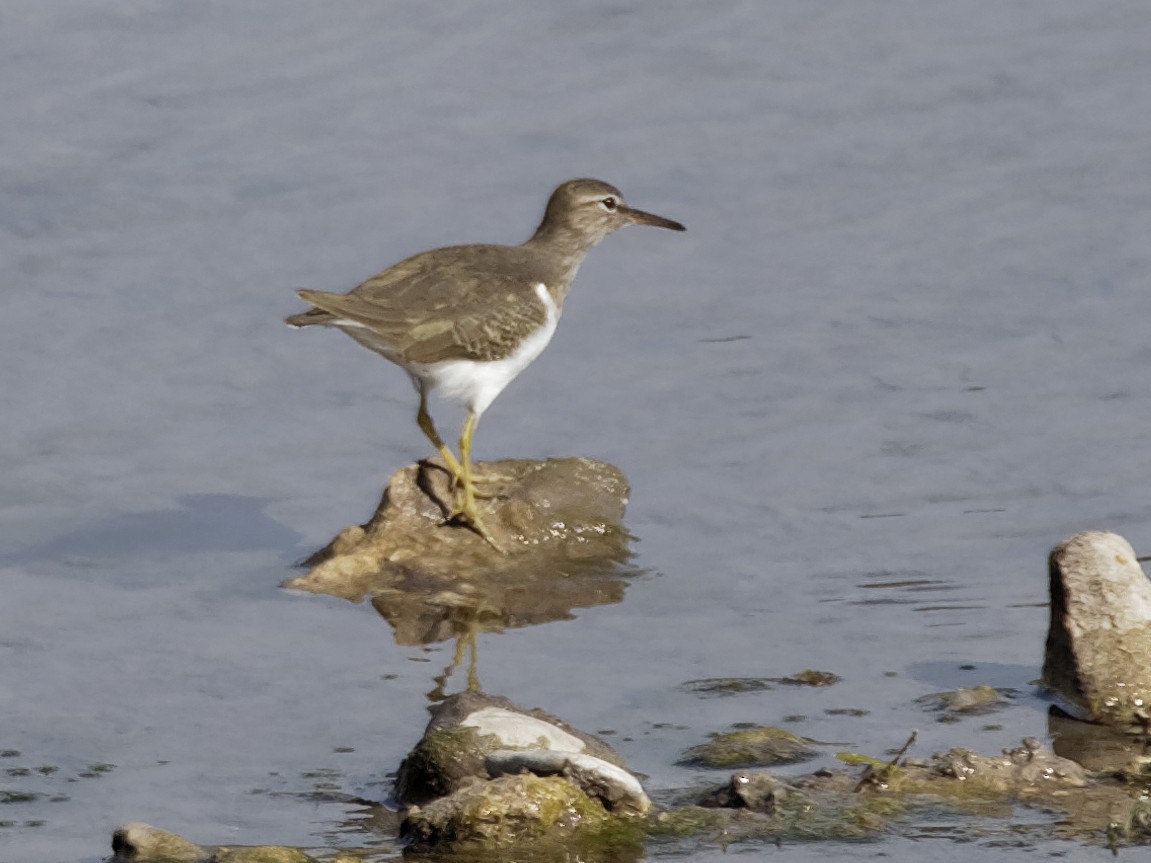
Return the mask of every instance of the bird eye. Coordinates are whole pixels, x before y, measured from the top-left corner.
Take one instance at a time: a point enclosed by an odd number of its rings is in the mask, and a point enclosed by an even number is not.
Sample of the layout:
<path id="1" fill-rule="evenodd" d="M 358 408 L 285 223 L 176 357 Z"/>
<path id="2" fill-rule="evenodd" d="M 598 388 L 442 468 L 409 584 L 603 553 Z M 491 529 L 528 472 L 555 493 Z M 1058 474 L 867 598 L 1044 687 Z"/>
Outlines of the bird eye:
<path id="1" fill-rule="evenodd" d="M 616 197 L 609 196 L 601 200 L 601 205 L 610 212 L 617 210 L 618 203 Z"/>

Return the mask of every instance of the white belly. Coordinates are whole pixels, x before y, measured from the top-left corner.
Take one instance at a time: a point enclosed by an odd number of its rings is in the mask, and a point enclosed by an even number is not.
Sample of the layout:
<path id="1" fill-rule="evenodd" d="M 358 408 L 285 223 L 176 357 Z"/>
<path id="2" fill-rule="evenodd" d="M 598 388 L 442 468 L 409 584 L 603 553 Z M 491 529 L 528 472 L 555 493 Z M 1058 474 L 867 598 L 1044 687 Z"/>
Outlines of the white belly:
<path id="1" fill-rule="evenodd" d="M 486 410 L 503 389 L 542 353 L 554 334 L 559 319 L 559 310 L 544 285 L 540 282 L 534 289 L 548 311 L 545 323 L 523 340 L 514 352 L 504 359 L 493 361 L 450 360 L 436 363 L 408 365 L 409 372 L 424 382 L 429 390 L 435 390 L 440 396 L 457 403 L 479 416 Z"/>

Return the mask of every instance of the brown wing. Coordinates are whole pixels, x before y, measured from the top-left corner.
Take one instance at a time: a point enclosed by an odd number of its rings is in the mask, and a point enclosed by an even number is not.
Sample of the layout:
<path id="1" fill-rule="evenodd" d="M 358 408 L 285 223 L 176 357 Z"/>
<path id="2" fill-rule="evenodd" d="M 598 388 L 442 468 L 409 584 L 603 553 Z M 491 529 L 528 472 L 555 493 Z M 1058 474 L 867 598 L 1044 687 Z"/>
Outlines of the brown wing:
<path id="1" fill-rule="evenodd" d="M 289 318 L 290 323 L 330 325 L 342 319 L 368 327 L 404 361 L 426 363 L 452 359 L 497 360 L 509 354 L 522 335 L 546 323 L 546 310 L 539 304 L 532 285 L 549 280 L 547 270 L 530 250 L 514 247 L 474 245 L 445 248 L 412 256 L 366 281 L 346 295 L 317 291 L 300 291 L 299 296 L 319 309 Z"/>

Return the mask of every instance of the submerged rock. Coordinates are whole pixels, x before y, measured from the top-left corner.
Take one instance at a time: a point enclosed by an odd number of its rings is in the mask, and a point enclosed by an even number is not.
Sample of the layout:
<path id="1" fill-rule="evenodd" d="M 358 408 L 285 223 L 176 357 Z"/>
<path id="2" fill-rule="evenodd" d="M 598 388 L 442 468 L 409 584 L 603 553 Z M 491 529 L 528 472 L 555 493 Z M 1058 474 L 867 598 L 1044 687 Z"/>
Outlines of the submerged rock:
<path id="1" fill-rule="evenodd" d="M 771 690 L 777 679 L 769 678 L 710 678 L 686 681 L 681 685 L 681 689 L 694 693 L 702 697 L 725 697 Z"/>
<path id="2" fill-rule="evenodd" d="M 395 799 L 409 807 L 402 833 L 423 843 L 460 842 L 503 845 L 549 835 L 602 829 L 626 817 L 645 815 L 652 805 L 638 780 L 626 770 L 619 756 L 605 743 L 540 710 L 525 711 L 503 697 L 467 692 L 452 696 L 437 706 L 422 739 L 400 766 L 395 787 Z"/>
<path id="3" fill-rule="evenodd" d="M 1053 548 L 1049 558 L 1051 613 L 1042 678 L 1043 684 L 1060 699 L 1060 704 L 1077 718 L 1145 731 L 1151 723 L 1151 586 L 1128 541 L 1111 532 L 1085 532 L 1073 536 Z"/>
<path id="4" fill-rule="evenodd" d="M 569 618 L 573 608 L 621 601 L 624 591 L 630 538 L 622 522 L 629 492 L 625 477 L 613 466 L 582 457 L 539 461 L 516 460 L 477 464 L 480 487 L 494 498 L 485 501 L 485 526 L 501 549 L 497 550 L 468 528 L 443 523 L 450 498 L 447 473 L 430 461 L 395 472 L 372 519 L 362 526 L 349 527 L 303 563 L 309 571 L 284 582 L 283 587 L 333 595 L 359 602 L 366 596 L 395 629 L 397 642 L 404 644 L 430 643 L 460 635 L 468 626 L 487 631 Z"/>
<path id="5" fill-rule="evenodd" d="M 929 710 L 940 714 L 938 722 L 957 721 L 960 715 L 981 715 L 1001 709 L 1007 705 L 1007 697 L 1015 693 L 1009 689 L 997 689 L 988 685 L 982 684 L 976 686 L 922 696 L 916 699 L 916 703 Z"/>
<path id="6" fill-rule="evenodd" d="M 763 766 L 798 763 L 815 757 L 817 752 L 809 746 L 809 741 L 781 728 L 768 726 L 712 733 L 710 742 L 692 747 L 685 752 L 678 763 L 688 766 L 710 768 L 730 768 Z"/>

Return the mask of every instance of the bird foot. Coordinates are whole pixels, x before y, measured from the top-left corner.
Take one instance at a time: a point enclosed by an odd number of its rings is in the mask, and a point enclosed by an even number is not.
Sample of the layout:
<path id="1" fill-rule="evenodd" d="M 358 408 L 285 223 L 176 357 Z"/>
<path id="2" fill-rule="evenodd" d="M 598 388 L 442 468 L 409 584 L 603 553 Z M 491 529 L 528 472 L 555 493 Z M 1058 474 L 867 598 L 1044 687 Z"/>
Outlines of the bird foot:
<path id="1" fill-rule="evenodd" d="M 477 491 L 475 478 L 455 474 L 449 467 L 432 460 L 426 460 L 420 465 L 445 472 L 448 476 L 448 494 L 455 499 L 450 507 L 445 502 L 442 492 L 433 485 L 421 474 L 419 481 L 422 489 L 437 502 L 445 516 L 443 524 L 466 527 L 482 538 L 497 551 L 503 554 L 508 553 L 495 540 L 485 526 L 476 504 L 476 500 L 489 500 L 502 497 L 498 494 L 488 494 Z"/>
<path id="2" fill-rule="evenodd" d="M 459 525 L 470 529 L 484 540 L 494 549 L 501 554 L 508 553 L 495 540 L 485 526 L 473 504 L 469 512 L 465 506 L 457 509 L 445 520 L 444 524 Z"/>
<path id="3" fill-rule="evenodd" d="M 474 498 L 478 500 L 492 500 L 506 497 L 502 492 L 503 487 L 514 481 L 514 476 L 481 469 L 478 474 L 473 472 L 470 477 L 470 483 Z M 452 476 L 453 488 L 462 494 L 468 481 L 460 476 Z"/>
<path id="4" fill-rule="evenodd" d="M 517 477 L 506 474 L 499 474 L 492 472 L 477 476 L 473 474 L 471 481 L 474 500 L 495 500 L 507 497 L 502 492 L 502 488 L 493 489 L 489 491 L 481 491 L 481 487 L 494 485 L 501 487 L 515 481 Z M 465 481 L 459 474 L 453 472 L 451 468 L 434 460 L 426 459 L 421 463 L 437 469 L 448 475 L 449 483 L 449 491 L 456 494 L 462 494 Z M 458 515 L 462 510 L 461 506 L 453 515 Z"/>

